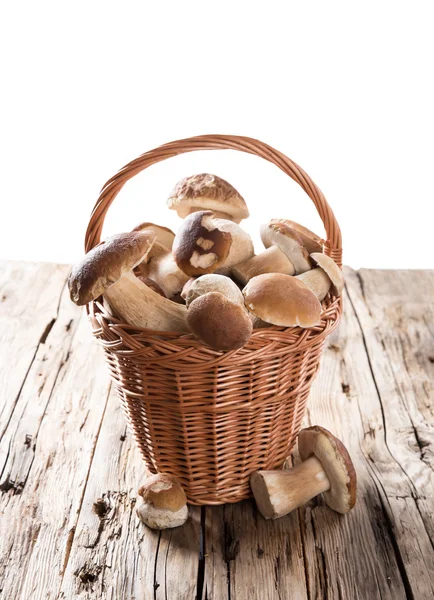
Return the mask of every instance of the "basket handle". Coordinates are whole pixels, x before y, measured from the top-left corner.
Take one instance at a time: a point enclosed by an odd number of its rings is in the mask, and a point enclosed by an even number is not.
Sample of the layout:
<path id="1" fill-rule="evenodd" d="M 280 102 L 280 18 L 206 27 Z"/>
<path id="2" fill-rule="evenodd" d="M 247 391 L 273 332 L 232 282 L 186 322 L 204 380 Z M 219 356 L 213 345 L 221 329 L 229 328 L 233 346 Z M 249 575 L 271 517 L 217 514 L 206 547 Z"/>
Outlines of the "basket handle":
<path id="1" fill-rule="evenodd" d="M 183 153 L 202 150 L 228 149 L 241 151 L 258 156 L 274 164 L 300 185 L 313 202 L 324 225 L 327 236 L 324 251 L 330 256 L 341 266 L 342 262 L 342 241 L 340 229 L 335 217 L 322 192 L 304 171 L 294 162 L 283 154 L 263 142 L 249 137 L 229 135 L 203 135 L 175 141 L 160 146 L 143 154 L 123 167 L 118 173 L 106 182 L 93 209 L 85 237 L 85 251 L 87 252 L 99 243 L 106 213 L 115 198 L 126 182 L 134 176 L 153 164 Z"/>

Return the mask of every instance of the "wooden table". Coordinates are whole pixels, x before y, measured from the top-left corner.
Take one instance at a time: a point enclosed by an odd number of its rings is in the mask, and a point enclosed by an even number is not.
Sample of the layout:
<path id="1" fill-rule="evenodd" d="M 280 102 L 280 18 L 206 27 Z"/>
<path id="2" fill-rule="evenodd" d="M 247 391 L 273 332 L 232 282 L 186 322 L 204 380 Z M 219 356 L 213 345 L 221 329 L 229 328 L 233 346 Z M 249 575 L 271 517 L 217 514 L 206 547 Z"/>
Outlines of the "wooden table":
<path id="1" fill-rule="evenodd" d="M 145 468 L 131 438 L 109 381 L 101 350 L 92 338 L 84 312 L 70 303 L 65 283 L 69 266 L 5 262 L 0 264 L 0 597 L 8 600 L 67 599 L 120 599 L 297 600 L 323 598 L 350 599 L 434 599 L 434 472 L 433 446 L 434 352 L 434 271 L 346 271 L 345 313 L 339 328 L 329 340 L 309 402 L 305 424 L 321 424 L 336 434 L 348 447 L 359 477 L 357 508 L 345 517 L 333 513 L 319 497 L 291 515 L 270 523 L 261 518 L 250 501 L 219 507 L 191 508 L 189 521 L 184 527 L 159 533 L 146 529 L 135 515 L 136 492 L 145 475 Z"/>

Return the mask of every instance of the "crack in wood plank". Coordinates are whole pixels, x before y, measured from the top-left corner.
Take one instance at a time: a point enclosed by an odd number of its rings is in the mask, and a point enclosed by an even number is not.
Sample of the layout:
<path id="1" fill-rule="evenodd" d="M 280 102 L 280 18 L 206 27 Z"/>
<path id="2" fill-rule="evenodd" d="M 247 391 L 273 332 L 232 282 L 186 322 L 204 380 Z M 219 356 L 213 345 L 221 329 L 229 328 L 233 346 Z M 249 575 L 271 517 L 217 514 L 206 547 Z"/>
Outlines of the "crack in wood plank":
<path id="1" fill-rule="evenodd" d="M 413 483 L 400 462 L 393 454 L 388 444 L 386 420 L 382 397 L 375 374 L 371 357 L 368 347 L 364 330 L 362 326 L 360 318 L 357 312 L 349 290 L 346 284 L 346 290 L 356 318 L 358 323 L 365 350 L 370 371 L 374 385 L 376 390 L 380 408 L 384 435 L 384 442 L 391 457 L 404 474 L 410 485 L 416 491 Z M 358 279 L 361 280 L 361 275 L 357 272 Z M 363 296 L 364 300 L 365 296 Z"/>

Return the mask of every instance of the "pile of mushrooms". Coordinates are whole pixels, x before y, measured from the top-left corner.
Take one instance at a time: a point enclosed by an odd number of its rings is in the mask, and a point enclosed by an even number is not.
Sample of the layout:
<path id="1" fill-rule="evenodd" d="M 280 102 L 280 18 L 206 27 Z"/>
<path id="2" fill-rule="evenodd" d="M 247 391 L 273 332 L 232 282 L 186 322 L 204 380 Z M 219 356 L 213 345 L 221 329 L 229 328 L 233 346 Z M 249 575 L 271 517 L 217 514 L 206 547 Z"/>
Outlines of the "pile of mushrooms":
<path id="1" fill-rule="evenodd" d="M 211 348 L 222 351 L 238 350 L 247 343 L 254 328 L 271 326 L 311 328 L 319 324 L 322 310 L 321 303 L 329 293 L 335 296 L 341 295 L 344 284 L 342 272 L 335 262 L 323 252 L 324 241 L 305 227 L 287 219 L 274 219 L 260 227 L 261 238 L 265 249 L 256 255 L 250 236 L 239 224 L 250 215 L 245 201 L 232 185 L 213 174 L 200 174 L 185 178 L 176 185 L 168 200 L 169 208 L 175 210 L 182 221 L 176 234 L 166 227 L 148 222 L 142 223 L 129 232 L 114 235 L 97 245 L 72 269 L 68 282 L 71 298 L 78 305 L 86 304 L 102 296 L 112 313 L 125 323 L 137 327 L 160 331 L 190 332 Z"/>

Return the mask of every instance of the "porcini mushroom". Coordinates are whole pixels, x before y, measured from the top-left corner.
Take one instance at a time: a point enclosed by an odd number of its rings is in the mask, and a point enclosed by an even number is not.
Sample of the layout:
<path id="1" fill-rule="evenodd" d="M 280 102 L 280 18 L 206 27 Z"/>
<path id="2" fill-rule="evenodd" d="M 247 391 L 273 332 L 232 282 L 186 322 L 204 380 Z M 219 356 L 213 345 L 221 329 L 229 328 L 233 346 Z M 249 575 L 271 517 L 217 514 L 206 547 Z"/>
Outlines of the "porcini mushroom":
<path id="1" fill-rule="evenodd" d="M 345 284 L 345 280 L 342 271 L 332 258 L 322 253 L 314 253 L 310 256 L 316 264 L 327 274 L 330 279 L 332 283 L 332 293 L 337 296 L 340 296 Z"/>
<path id="2" fill-rule="evenodd" d="M 187 216 L 176 234 L 172 250 L 174 259 L 180 269 L 189 276 L 195 276 L 213 272 L 224 263 L 229 253 L 232 242 L 232 234 L 219 230 L 214 223 L 214 215 L 212 211 L 200 211 Z"/>
<path id="3" fill-rule="evenodd" d="M 126 323 L 138 327 L 151 329 L 187 332 L 188 328 L 186 321 L 186 308 L 165 298 L 138 279 L 132 271 L 140 263 L 145 260 L 155 241 L 155 233 L 147 231 L 138 231 L 115 235 L 101 243 L 86 254 L 82 261 L 74 266 L 68 279 L 71 298 L 76 304 L 83 305 L 97 298 L 102 294 L 118 317 Z"/>
<path id="4" fill-rule="evenodd" d="M 303 245 L 309 253 L 322 252 L 324 244 L 324 240 L 304 226 L 297 223 L 288 219 L 272 219 L 271 223 L 272 222 L 279 222 L 283 223 L 289 227 L 296 231 L 301 240 Z"/>
<path id="5" fill-rule="evenodd" d="M 318 426 L 301 430 L 298 439 L 299 454 L 303 462 L 289 470 L 257 471 L 250 478 L 251 487 L 259 510 L 266 519 L 275 519 L 285 515 L 322 493 L 328 506 L 338 513 L 345 514 L 355 506 L 357 481 L 355 470 L 349 454 L 343 444 L 327 430 Z"/>
<path id="6" fill-rule="evenodd" d="M 324 270 L 320 268 L 316 268 L 296 276 L 296 280 L 297 279 L 301 281 L 310 289 L 314 292 L 320 302 L 323 300 L 332 286 L 332 282 Z"/>
<path id="7" fill-rule="evenodd" d="M 221 272 L 226 275 L 229 275 L 232 267 L 253 257 L 254 253 L 254 248 L 249 234 L 246 232 L 236 223 L 226 219 L 215 218 L 213 221 L 215 226 L 221 231 L 229 233 L 232 237 L 232 241 L 228 256 L 225 260 Z"/>
<path id="8" fill-rule="evenodd" d="M 321 312 L 321 304 L 313 292 L 302 282 L 295 278 L 288 275 L 276 273 L 257 275 L 251 279 L 243 290 L 245 304 L 249 311 L 267 323 L 287 327 L 293 327 L 298 326 L 304 328 L 312 327 L 319 324 Z"/>
<path id="9" fill-rule="evenodd" d="M 114 284 L 104 292 L 104 296 L 115 313 L 122 321 L 133 326 L 161 331 L 174 331 L 185 332 L 189 331 L 186 320 L 187 310 L 185 306 L 163 297 L 153 289 L 144 284 L 134 273 L 130 272 L 125 274 Z"/>
<path id="10" fill-rule="evenodd" d="M 139 489 L 138 494 L 143 498 L 143 502 L 137 509 L 137 514 L 142 521 L 149 527 L 155 529 L 162 529 L 178 527 L 184 524 L 188 517 L 187 499 L 184 491 L 178 479 L 171 474 L 160 473 L 147 478 L 143 486 Z"/>
<path id="11" fill-rule="evenodd" d="M 212 210 L 216 217 L 232 220 L 237 223 L 249 216 L 249 212 L 246 205 L 245 201 L 233 186 L 223 179 L 215 175 L 205 173 L 187 177 L 178 182 L 174 188 L 167 202 L 169 208 L 175 210 L 180 217 L 184 218 L 193 212 L 205 210 Z"/>
<path id="12" fill-rule="evenodd" d="M 229 278 L 225 276 L 217 274 L 206 274 L 195 279 L 190 282 L 188 287 L 184 296 L 185 298 L 187 309 L 194 300 L 200 296 L 210 292 L 218 292 L 224 295 L 225 297 L 233 302 L 240 304 L 244 307 L 244 298 L 242 292 L 234 282 Z"/>
<path id="13" fill-rule="evenodd" d="M 295 271 L 293 265 L 283 251 L 276 246 L 271 246 L 258 255 L 252 257 L 232 267 L 231 272 L 234 278 L 245 286 L 251 278 L 258 275 L 266 273 L 281 273 L 289 275 L 293 275 Z"/>
<path id="14" fill-rule="evenodd" d="M 136 274 L 143 276 L 141 277 L 149 278 L 156 282 L 163 291 L 167 298 L 172 298 L 181 292 L 183 287 L 189 278 L 178 266 L 174 259 L 171 251 L 162 244 L 156 241 L 145 259 L 136 269 Z"/>
<path id="15" fill-rule="evenodd" d="M 155 240 L 155 232 L 137 231 L 118 234 L 111 237 L 102 242 L 88 252 L 80 262 L 74 265 L 68 279 L 68 284 L 71 300 L 78 305 L 84 305 L 98 297 L 107 289 L 118 281 L 124 274 L 129 272 L 145 259 L 151 250 Z"/>
<path id="16" fill-rule="evenodd" d="M 274 245 L 281 249 L 293 264 L 296 274 L 304 273 L 312 268 L 308 250 L 304 246 L 302 240 L 299 235 L 294 229 L 290 227 L 284 222 L 273 219 L 267 224 L 261 225 L 260 230 L 261 239 L 266 249 Z"/>
<path id="17" fill-rule="evenodd" d="M 169 250 L 171 250 L 175 236 L 175 233 L 169 228 L 148 222 L 143 222 L 135 227 L 132 231 L 149 231 L 155 233 L 156 241 Z"/>
<path id="18" fill-rule="evenodd" d="M 252 322 L 247 312 L 242 304 L 230 300 L 221 293 L 217 292 L 208 292 L 194 299 L 189 305 L 187 315 L 187 321 L 191 331 L 203 342 L 214 349 L 224 351 L 235 350 L 244 346 L 250 338 L 252 331 Z"/>

